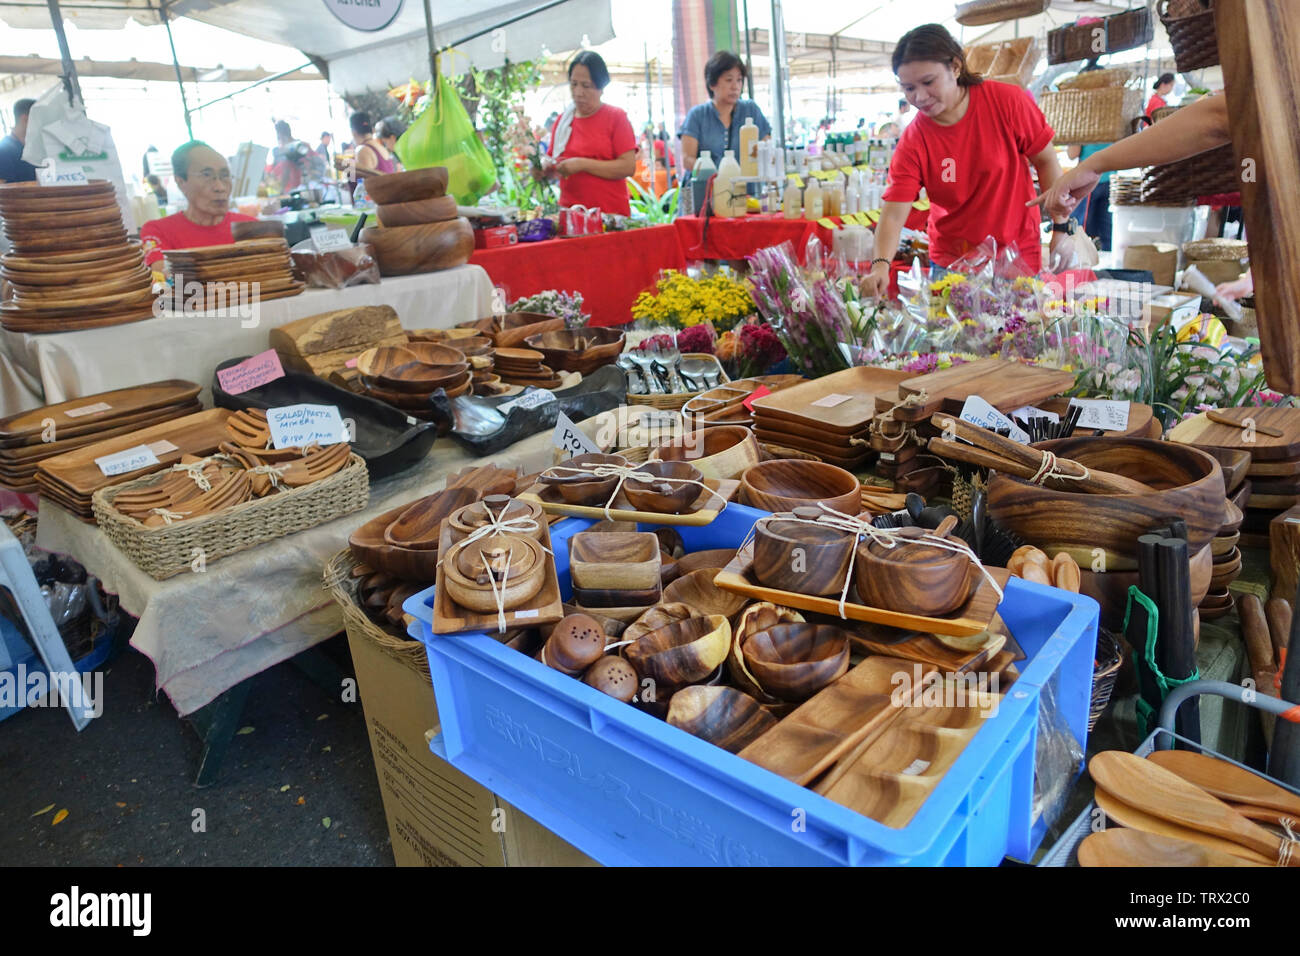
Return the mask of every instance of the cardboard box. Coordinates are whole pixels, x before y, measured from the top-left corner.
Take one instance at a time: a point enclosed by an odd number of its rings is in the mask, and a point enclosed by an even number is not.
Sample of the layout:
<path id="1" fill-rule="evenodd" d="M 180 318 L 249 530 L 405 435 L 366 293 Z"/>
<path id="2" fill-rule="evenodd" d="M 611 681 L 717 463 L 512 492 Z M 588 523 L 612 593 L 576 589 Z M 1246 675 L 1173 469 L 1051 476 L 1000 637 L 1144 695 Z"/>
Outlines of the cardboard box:
<path id="1" fill-rule="evenodd" d="M 474 229 L 475 249 L 489 249 L 500 248 L 518 243 L 518 234 L 516 225 L 511 224 L 497 227 Z"/>
<path id="2" fill-rule="evenodd" d="M 1242 275 L 1245 269 L 1240 260 L 1197 260 L 1188 264 L 1196 267 L 1214 285 L 1234 281 Z"/>
<path id="3" fill-rule="evenodd" d="M 398 866 L 595 866 L 594 861 L 429 751 L 428 741 L 437 731 L 438 720 L 433 689 L 429 677 L 378 644 L 372 637 L 349 625 L 347 632 L 395 859 Z"/>
<path id="4" fill-rule="evenodd" d="M 1150 244 L 1130 245 L 1124 249 L 1123 260 L 1123 268 L 1147 270 L 1153 273 L 1153 280 L 1156 285 L 1172 286 L 1177 269 L 1179 256 L 1179 246 L 1170 243 L 1159 242 Z"/>

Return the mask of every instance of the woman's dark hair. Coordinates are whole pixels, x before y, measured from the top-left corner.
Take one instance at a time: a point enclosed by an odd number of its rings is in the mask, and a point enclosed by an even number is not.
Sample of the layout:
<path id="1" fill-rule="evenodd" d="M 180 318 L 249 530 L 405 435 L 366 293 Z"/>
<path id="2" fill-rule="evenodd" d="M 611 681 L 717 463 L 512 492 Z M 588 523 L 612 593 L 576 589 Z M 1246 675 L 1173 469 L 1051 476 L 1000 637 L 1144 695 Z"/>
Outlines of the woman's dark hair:
<path id="1" fill-rule="evenodd" d="M 358 111 L 350 116 L 350 127 L 353 133 L 357 136 L 363 136 L 373 134 L 373 125 L 370 117 L 368 113 L 364 111 Z"/>
<path id="2" fill-rule="evenodd" d="M 962 47 L 946 28 L 939 24 L 932 23 L 920 26 L 909 31 L 898 41 L 892 56 L 892 68 L 896 75 L 902 64 L 920 61 L 931 61 L 953 65 L 957 70 L 957 81 L 959 85 L 968 87 L 981 83 L 983 78 L 969 69 Z"/>
<path id="3" fill-rule="evenodd" d="M 721 79 L 722 75 L 736 68 L 740 69 L 742 82 L 748 75 L 747 69 L 741 58 L 733 52 L 721 50 L 711 56 L 705 66 L 706 87 L 709 92 L 710 99 L 713 99 L 713 89 Z"/>
<path id="4" fill-rule="evenodd" d="M 1157 90 L 1159 87 L 1168 83 L 1173 83 L 1175 79 L 1174 73 L 1166 72 L 1161 74 L 1155 82 L 1152 90 Z"/>
<path id="5" fill-rule="evenodd" d="M 398 117 L 394 115 L 383 117 L 376 126 L 375 132 L 377 136 L 382 139 L 386 137 L 399 137 L 404 134 L 406 127 Z"/>
<path id="6" fill-rule="evenodd" d="M 585 50 L 578 53 L 568 65 L 567 74 L 570 79 L 574 68 L 580 65 L 586 67 L 596 88 L 602 90 L 606 88 L 610 81 L 610 76 L 605 62 L 601 56 L 593 51 Z"/>

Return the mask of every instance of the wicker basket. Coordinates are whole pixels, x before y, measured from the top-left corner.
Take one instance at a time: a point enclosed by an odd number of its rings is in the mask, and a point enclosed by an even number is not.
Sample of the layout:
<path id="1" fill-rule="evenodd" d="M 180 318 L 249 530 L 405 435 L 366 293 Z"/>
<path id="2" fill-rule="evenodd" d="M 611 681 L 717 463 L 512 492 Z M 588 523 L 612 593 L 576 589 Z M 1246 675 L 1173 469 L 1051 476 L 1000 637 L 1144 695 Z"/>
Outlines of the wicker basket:
<path id="1" fill-rule="evenodd" d="M 1166 106 L 1155 110 L 1149 115 L 1152 123 L 1158 122 L 1168 117 L 1181 108 L 1181 106 Z"/>
<path id="2" fill-rule="evenodd" d="M 1108 68 L 1084 72 L 1060 81 L 1056 85 L 1059 90 L 1087 90 L 1124 87 L 1133 78 L 1134 74 L 1131 70 L 1120 68 Z"/>
<path id="3" fill-rule="evenodd" d="M 1162 0 L 1158 9 L 1161 21 L 1164 25 L 1172 47 L 1178 72 L 1188 72 L 1218 65 L 1219 57 L 1213 0 Z"/>
<path id="4" fill-rule="evenodd" d="M 1042 93 L 1040 101 L 1041 109 L 1055 132 L 1055 144 L 1111 143 L 1124 138 L 1129 134 L 1131 122 L 1142 110 L 1142 91 L 1125 87 L 1109 87 L 1104 89 L 1070 90 Z"/>
<path id="5" fill-rule="evenodd" d="M 1225 261 L 1238 261 L 1248 256 L 1248 245 L 1246 241 L 1218 238 L 1209 238 L 1186 242 L 1182 246 L 1182 251 L 1187 261 L 1204 261 L 1208 260 Z"/>
<path id="6" fill-rule="evenodd" d="M 675 411 L 680 411 L 687 401 L 703 393 L 700 391 L 671 394 L 670 395 L 636 394 L 629 393 L 627 397 L 627 405 L 648 405 L 656 408 Z M 683 353 L 682 358 L 696 358 L 712 361 L 718 365 L 720 376 L 719 383 L 731 381 L 715 356 L 709 353 Z"/>
<path id="7" fill-rule="evenodd" d="M 964 50 L 968 67 L 972 72 L 981 74 L 987 79 L 1027 88 L 1040 53 L 1037 37 L 1029 36 L 1010 40 L 972 45 Z"/>
<path id="8" fill-rule="evenodd" d="M 1106 17 L 1099 21 L 1081 24 L 1071 24 L 1049 31 L 1047 35 L 1048 62 L 1053 65 L 1082 60 L 1091 60 L 1105 54 L 1120 52 L 1149 44 L 1154 36 L 1154 22 L 1147 7 L 1142 7 Z"/>
<path id="9" fill-rule="evenodd" d="M 1101 628 L 1098 633 L 1089 715 L 1088 729 L 1091 733 L 1110 700 L 1123 660 L 1120 644 L 1110 632 Z"/>
<path id="10" fill-rule="evenodd" d="M 165 472 L 98 490 L 92 500 L 96 520 L 108 538 L 140 568 L 159 581 L 189 570 L 200 548 L 205 564 L 274 539 L 318 525 L 366 507 L 369 495 L 368 474 L 364 460 L 353 452 L 347 466 L 325 479 L 263 498 L 254 499 L 210 515 L 157 528 L 146 528 L 142 523 L 117 511 L 111 503 L 123 491 L 150 487 L 164 479 Z"/>
<path id="11" fill-rule="evenodd" d="M 1142 184 L 1142 204 L 1173 204 L 1196 201 L 1199 197 L 1237 192 L 1240 188 L 1240 180 L 1232 145 L 1225 145 L 1178 162 L 1149 168 L 1144 173 Z"/>
<path id="12" fill-rule="evenodd" d="M 362 636 L 380 648 L 385 654 L 429 680 L 430 676 L 426 651 L 422 642 L 394 635 L 370 620 L 357 602 L 357 579 L 351 574 L 359 562 L 349 549 L 344 549 L 332 557 L 324 568 L 324 585 L 340 607 L 348 633 L 354 637 Z"/>
<path id="13" fill-rule="evenodd" d="M 1041 14 L 1048 8 L 1051 0 L 968 0 L 968 2 L 958 4 L 955 11 L 955 18 L 962 26 L 976 26 L 1001 22 Z"/>

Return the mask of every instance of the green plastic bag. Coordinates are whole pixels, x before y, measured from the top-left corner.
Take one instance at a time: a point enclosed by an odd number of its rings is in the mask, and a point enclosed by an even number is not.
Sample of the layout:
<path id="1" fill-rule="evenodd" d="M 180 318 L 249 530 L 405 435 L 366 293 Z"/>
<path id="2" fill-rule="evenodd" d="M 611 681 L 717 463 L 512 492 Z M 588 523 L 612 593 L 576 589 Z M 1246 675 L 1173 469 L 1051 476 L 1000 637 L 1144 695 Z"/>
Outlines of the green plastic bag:
<path id="1" fill-rule="evenodd" d="M 397 141 L 397 151 L 407 169 L 444 166 L 449 170 L 448 190 L 461 205 L 474 205 L 496 186 L 495 168 L 489 153 L 480 138 L 451 80 L 439 75 L 433 101 Z"/>

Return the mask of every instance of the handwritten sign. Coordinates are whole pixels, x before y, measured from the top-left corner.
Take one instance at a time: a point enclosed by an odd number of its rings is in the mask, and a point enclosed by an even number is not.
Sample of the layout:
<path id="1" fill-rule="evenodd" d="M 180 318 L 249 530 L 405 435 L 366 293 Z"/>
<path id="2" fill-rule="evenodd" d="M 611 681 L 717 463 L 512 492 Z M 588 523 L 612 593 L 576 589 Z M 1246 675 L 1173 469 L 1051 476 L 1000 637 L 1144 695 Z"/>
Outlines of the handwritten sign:
<path id="1" fill-rule="evenodd" d="M 140 445 L 112 454 L 96 458 L 95 462 L 105 477 L 111 477 L 128 473 L 152 465 L 159 465 L 159 459 L 151 448 L 146 445 Z"/>
<path id="2" fill-rule="evenodd" d="M 84 171 L 61 164 L 54 160 L 48 160 L 46 164 L 36 169 L 38 184 L 48 186 L 85 185 L 89 182 Z"/>
<path id="3" fill-rule="evenodd" d="M 534 389 L 511 401 L 502 404 L 497 410 L 504 415 L 514 408 L 529 409 L 539 407 L 556 399 L 554 393 L 545 389 Z"/>
<path id="4" fill-rule="evenodd" d="M 1025 444 L 1029 444 L 1029 436 L 1010 419 L 981 397 L 972 395 L 967 399 L 960 414 L 961 420 L 990 430 L 1009 429 L 1009 436 L 1012 440 Z"/>
<path id="5" fill-rule="evenodd" d="M 1089 400 L 1076 398 L 1071 400 L 1071 405 L 1081 406 L 1083 410 L 1080 416 L 1076 427 L 1082 429 L 1098 429 L 1108 431 L 1127 431 L 1131 402 L 1111 400 Z"/>
<path id="6" fill-rule="evenodd" d="M 270 349 L 228 368 L 218 370 L 216 374 L 221 388 L 230 395 L 243 393 L 285 376 L 277 351 Z"/>
<path id="7" fill-rule="evenodd" d="M 553 436 L 553 445 L 562 449 L 572 456 L 589 453 L 599 453 L 600 449 L 562 412 L 558 416 L 557 424 Z"/>
<path id="8" fill-rule="evenodd" d="M 299 404 L 267 410 L 267 419 L 274 448 L 300 447 L 314 443 L 328 445 L 347 441 L 347 432 L 337 407 L 311 404 Z"/>
<path id="9" fill-rule="evenodd" d="M 324 229 L 312 231 L 311 236 L 313 245 L 318 253 L 343 250 L 351 248 L 352 244 L 348 233 L 341 229 Z"/>
<path id="10" fill-rule="evenodd" d="M 103 402 L 99 402 L 74 409 L 67 410 L 64 414 L 69 418 L 78 418 L 84 416 L 111 410 L 111 405 Z"/>

